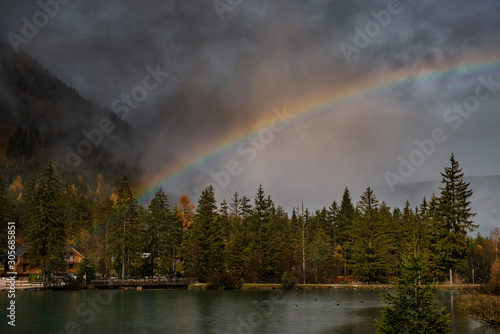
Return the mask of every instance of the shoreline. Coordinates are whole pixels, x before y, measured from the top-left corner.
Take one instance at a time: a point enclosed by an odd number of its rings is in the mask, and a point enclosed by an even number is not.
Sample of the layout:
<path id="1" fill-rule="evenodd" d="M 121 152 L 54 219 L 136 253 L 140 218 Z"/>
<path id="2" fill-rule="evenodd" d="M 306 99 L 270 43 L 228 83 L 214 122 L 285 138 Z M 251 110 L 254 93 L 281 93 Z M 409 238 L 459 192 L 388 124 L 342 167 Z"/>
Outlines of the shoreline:
<path id="1" fill-rule="evenodd" d="M 394 288 L 392 285 L 388 284 L 298 284 L 291 290 L 390 290 Z M 66 289 L 62 286 L 46 288 L 38 284 L 28 285 L 25 281 L 20 284 L 16 284 L 16 291 L 26 291 L 30 292 L 37 291 L 88 291 L 101 290 L 102 288 L 91 287 L 86 289 L 76 289 L 74 290 Z M 279 290 L 282 288 L 280 283 L 243 283 L 239 290 L 244 291 L 260 291 Z M 157 289 L 159 288 L 149 289 L 146 287 L 129 287 L 119 288 L 125 291 L 130 290 L 174 290 L 203 291 L 208 290 L 208 283 L 193 283 L 188 286 L 181 288 L 173 288 Z M 468 290 L 480 287 L 480 285 L 465 284 L 447 285 L 442 284 L 440 285 L 436 285 L 436 290 L 441 291 Z M 0 292 L 8 293 L 8 287 L 0 286 Z"/>
<path id="2" fill-rule="evenodd" d="M 394 288 L 394 286 L 390 284 L 298 284 L 291 290 L 390 290 Z M 281 289 L 281 284 L 251 283 L 243 283 L 240 290 L 245 291 L 249 291 L 253 290 L 260 291 Z M 440 291 L 453 290 L 467 290 L 479 287 L 481 285 L 464 284 L 456 285 L 436 285 L 436 290 Z M 207 290 L 208 283 L 195 283 L 188 286 L 188 290 L 192 291 Z"/>

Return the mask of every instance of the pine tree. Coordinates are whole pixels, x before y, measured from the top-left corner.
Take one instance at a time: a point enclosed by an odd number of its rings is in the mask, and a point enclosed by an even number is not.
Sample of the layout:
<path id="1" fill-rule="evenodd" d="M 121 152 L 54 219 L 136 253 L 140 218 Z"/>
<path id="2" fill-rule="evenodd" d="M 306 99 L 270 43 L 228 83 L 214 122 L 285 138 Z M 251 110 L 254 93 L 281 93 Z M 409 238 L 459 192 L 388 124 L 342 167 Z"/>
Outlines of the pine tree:
<path id="1" fill-rule="evenodd" d="M 415 215 L 410 205 L 409 201 L 406 201 L 405 205 L 402 212 L 402 224 L 401 226 L 402 228 L 400 236 L 400 252 L 405 253 L 411 250 L 413 241 L 416 240 L 418 232 L 417 229 Z"/>
<path id="2" fill-rule="evenodd" d="M 241 200 L 237 191 L 233 195 L 232 201 L 229 205 L 230 209 L 230 213 L 233 218 L 240 217 L 240 206 Z"/>
<path id="3" fill-rule="evenodd" d="M 471 212 L 470 201 L 473 191 L 469 189 L 470 183 L 464 181 L 464 175 L 458 163 L 452 154 L 449 167 L 445 167 L 444 173 L 441 173 L 443 187 L 440 188 L 441 192 L 439 199 L 439 212 L 441 227 L 441 233 L 438 248 L 440 252 L 442 265 L 449 269 L 450 284 L 453 284 L 453 271 L 458 270 L 464 272 L 466 268 L 467 238 L 467 233 L 474 231 L 477 227 L 471 219 L 475 214 Z"/>
<path id="4" fill-rule="evenodd" d="M 27 237 L 29 244 L 28 259 L 30 268 L 39 268 L 43 276 L 44 285 L 49 284 L 49 279 L 57 268 L 64 264 L 66 242 L 67 228 L 67 223 L 64 218 L 63 207 L 61 201 L 61 193 L 59 180 L 55 178 L 53 168 L 49 162 L 46 171 L 39 187 L 34 194 L 31 204 L 33 216 L 31 218 L 32 222 L 29 228 Z"/>
<path id="5" fill-rule="evenodd" d="M 269 197 L 266 198 L 262 185 L 260 185 L 255 196 L 254 208 L 252 213 L 248 220 L 247 228 L 248 233 L 247 235 L 249 243 L 244 252 L 245 262 L 245 272 L 250 276 L 252 281 L 260 281 L 273 282 L 280 276 L 279 269 L 279 256 L 282 244 L 279 243 L 277 232 L 273 223 L 274 205 Z"/>
<path id="6" fill-rule="evenodd" d="M 390 256 L 393 251 L 393 241 L 390 235 L 390 226 L 392 218 L 389 209 L 385 204 L 380 208 L 377 200 L 371 188 L 367 188 L 357 205 L 355 216 L 353 221 L 350 235 L 352 242 L 349 248 L 352 254 L 350 262 L 353 274 L 369 281 L 374 281 L 381 275 L 386 274 L 391 272 L 391 268 L 394 263 Z"/>
<path id="7" fill-rule="evenodd" d="M 421 253 L 417 252 L 415 244 L 414 252 L 402 256 L 401 270 L 402 274 L 395 285 L 395 292 L 390 292 L 383 295 L 384 300 L 388 305 L 383 309 L 381 321 L 376 321 L 377 333 L 382 334 L 399 334 L 403 333 L 414 334 L 444 334 L 450 332 L 449 319 L 449 314 L 446 314 L 445 308 L 438 308 L 434 306 L 436 298 L 435 295 L 436 291 L 434 285 L 427 285 L 422 274 L 425 272 L 425 253 Z"/>
<path id="8" fill-rule="evenodd" d="M 265 221 L 269 217 L 270 211 L 270 204 L 265 195 L 264 192 L 262 185 L 259 185 L 256 196 L 255 195 L 254 212 L 254 216 L 261 222 Z"/>
<path id="9" fill-rule="evenodd" d="M 290 223 L 293 236 L 294 262 L 296 268 L 295 272 L 298 277 L 303 284 L 305 284 L 307 279 L 307 273 L 308 267 L 306 253 L 306 248 L 310 230 L 309 226 L 309 222 L 302 205 L 302 207 L 293 208 L 292 215 Z"/>
<path id="10" fill-rule="evenodd" d="M 328 227 L 325 229 L 328 236 L 334 248 L 337 246 L 337 218 L 339 209 L 338 205 L 336 201 L 334 201 L 327 211 L 327 219 Z"/>
<path id="11" fill-rule="evenodd" d="M 224 255 L 225 249 L 224 236 L 224 232 L 220 223 L 216 209 L 216 202 L 213 187 L 209 186 L 202 191 L 196 210 L 196 213 L 186 241 L 185 254 L 186 265 L 189 273 L 197 276 L 200 281 L 206 281 L 211 275 L 224 269 Z"/>
<path id="12" fill-rule="evenodd" d="M 439 205 L 439 200 L 433 193 L 429 201 L 425 216 L 423 216 L 424 224 L 427 229 L 426 237 L 428 238 L 427 244 L 430 251 L 427 260 L 426 267 L 429 272 L 429 276 L 436 279 L 444 279 L 448 273 L 444 272 L 448 269 L 444 266 L 447 265 L 442 261 L 441 244 L 444 235 L 446 235 L 446 231 L 443 227 Z"/>
<path id="13" fill-rule="evenodd" d="M 240 208 L 241 216 L 243 219 L 247 218 L 251 215 L 252 211 L 252 207 L 250 203 L 251 201 L 245 194 L 240 200 Z"/>
<path id="14" fill-rule="evenodd" d="M 113 214 L 108 218 L 106 241 L 108 245 L 108 255 L 114 258 L 114 266 L 117 270 L 121 266 L 121 277 L 124 278 L 130 275 L 131 269 L 131 265 L 137 261 L 139 256 L 139 238 L 140 234 L 139 221 L 138 217 L 139 213 L 137 201 L 131 190 L 126 177 L 124 177 L 118 190 L 117 199 L 116 203 L 113 209 Z"/>
<path id="15" fill-rule="evenodd" d="M 86 257 L 82 259 L 82 260 L 79 264 L 78 269 L 76 274 L 81 284 L 90 284 L 90 283 L 96 276 L 96 269 L 95 260 L 91 257 Z"/>
<path id="16" fill-rule="evenodd" d="M 329 222 L 328 215 L 329 217 L 328 211 L 325 206 L 320 210 L 316 210 L 314 214 L 311 216 L 310 221 L 310 228 L 311 234 L 313 234 L 320 229 L 321 229 L 326 233 L 329 235 L 332 234 L 331 225 Z"/>
<path id="17" fill-rule="evenodd" d="M 226 247 L 225 262 L 226 269 L 234 276 L 243 277 L 243 267 L 244 265 L 242 255 L 247 243 L 241 210 L 241 206 L 242 200 L 237 192 L 235 192 L 229 205 L 230 211 L 230 230 Z"/>
<path id="18" fill-rule="evenodd" d="M 336 218 L 337 224 L 336 223 L 337 237 L 337 243 L 343 246 L 349 241 L 349 230 L 351 226 L 352 221 L 354 217 L 355 209 L 350 196 L 350 193 L 347 187 L 346 187 L 343 194 L 342 199 L 338 213 Z"/>
<path id="19" fill-rule="evenodd" d="M 262 224 L 264 220 L 268 219 L 267 204 L 262 186 L 260 185 L 256 194 L 254 203 L 255 206 L 249 215 L 245 220 L 245 224 L 247 240 L 248 243 L 243 252 L 244 264 L 244 272 L 245 278 L 252 282 L 258 282 L 262 281 L 264 267 L 263 264 L 264 259 L 262 241 Z"/>
<path id="20" fill-rule="evenodd" d="M 262 253 L 264 258 L 263 265 L 263 280 L 266 282 L 273 282 L 275 283 L 280 281 L 282 274 L 280 270 L 283 257 L 282 252 L 284 245 L 284 237 L 286 234 L 287 225 L 286 220 L 287 220 L 286 216 L 280 207 L 276 208 L 273 203 L 268 197 L 268 201 L 270 208 L 270 215 L 268 220 L 263 223 L 262 230 Z"/>
<path id="21" fill-rule="evenodd" d="M 230 237 L 229 241 L 226 247 L 225 260 L 225 265 L 227 270 L 233 275 L 239 277 L 244 277 L 244 260 L 243 255 L 248 243 L 245 232 L 242 228 L 234 231 Z"/>
<path id="22" fill-rule="evenodd" d="M 161 273 L 168 275 L 174 275 L 176 271 L 176 265 L 182 240 L 182 221 L 178 219 L 177 215 L 170 209 L 168 202 L 168 198 L 161 188 L 156 193 L 149 206 L 149 222 L 147 232 L 148 243 L 146 248 L 147 252 L 151 254 L 152 268 L 153 274 Z"/>
<path id="23" fill-rule="evenodd" d="M 378 229 L 380 234 L 380 237 L 376 239 L 376 246 L 381 262 L 383 269 L 380 271 L 386 276 L 391 276 L 396 274 L 398 265 L 399 257 L 397 242 L 401 237 L 394 228 L 394 218 L 391 212 L 391 208 L 383 201 L 378 210 L 379 220 L 379 225 Z"/>
<path id="24" fill-rule="evenodd" d="M 278 258 L 279 262 L 279 269 L 277 270 L 277 274 L 281 274 L 285 272 L 291 272 L 293 267 L 293 259 L 290 255 L 293 251 L 293 235 L 290 220 L 287 213 L 285 211 L 282 206 L 278 206 L 275 211 L 272 217 L 272 225 L 276 231 L 276 239 L 278 243 L 277 247 L 279 254 Z M 280 279 L 279 277 L 276 278 Z"/>
<path id="25" fill-rule="evenodd" d="M 347 275 L 348 273 L 347 263 L 349 260 L 351 252 L 349 248 L 350 241 L 350 232 L 353 219 L 354 218 L 355 210 L 350 194 L 349 189 L 345 187 L 339 209 L 336 218 L 336 234 L 335 238 L 336 240 L 336 244 L 341 246 L 343 250 L 344 262 L 344 275 Z"/>
<path id="26" fill-rule="evenodd" d="M 420 250 L 425 251 L 430 250 L 430 242 L 432 234 L 432 226 L 430 216 L 430 211 L 429 204 L 426 198 L 424 197 L 418 209 L 418 215 L 419 225 L 422 231 L 421 235 L 421 239 L 419 243 Z"/>
<path id="27" fill-rule="evenodd" d="M 309 261 L 307 261 L 311 264 L 314 277 L 314 283 L 324 283 L 329 273 L 329 269 L 332 265 L 332 256 L 333 252 L 328 235 L 327 236 L 326 232 L 321 228 L 314 232 L 313 240 L 308 244 L 307 253 Z"/>
<path id="28" fill-rule="evenodd" d="M 231 221 L 231 219 L 229 213 L 229 206 L 226 200 L 225 199 L 221 202 L 220 207 L 218 219 L 224 234 L 224 242 L 226 245 L 232 232 L 232 228 L 233 228 Z"/>

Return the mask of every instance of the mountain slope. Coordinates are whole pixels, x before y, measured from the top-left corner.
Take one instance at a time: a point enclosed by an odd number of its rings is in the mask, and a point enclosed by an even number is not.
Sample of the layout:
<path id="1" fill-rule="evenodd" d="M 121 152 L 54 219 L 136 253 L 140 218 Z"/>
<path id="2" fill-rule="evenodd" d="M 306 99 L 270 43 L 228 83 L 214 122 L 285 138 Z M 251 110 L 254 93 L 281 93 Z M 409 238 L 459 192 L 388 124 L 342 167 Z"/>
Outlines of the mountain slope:
<path id="1" fill-rule="evenodd" d="M 135 134 L 129 124 L 122 121 L 109 111 L 82 97 L 76 91 L 54 76 L 28 55 L 22 52 L 15 53 L 3 43 L 0 47 L 0 160 L 1 166 L 0 171 L 3 181 L 10 184 L 20 175 L 24 181 L 31 174 L 40 175 L 46 163 L 50 160 L 66 184 L 82 183 L 90 189 L 95 189 L 97 185 L 97 175 L 101 174 L 110 186 L 124 175 L 128 175 L 132 180 L 140 171 L 133 164 L 140 157 L 135 145 Z M 9 141 L 11 146 L 9 155 Z"/>

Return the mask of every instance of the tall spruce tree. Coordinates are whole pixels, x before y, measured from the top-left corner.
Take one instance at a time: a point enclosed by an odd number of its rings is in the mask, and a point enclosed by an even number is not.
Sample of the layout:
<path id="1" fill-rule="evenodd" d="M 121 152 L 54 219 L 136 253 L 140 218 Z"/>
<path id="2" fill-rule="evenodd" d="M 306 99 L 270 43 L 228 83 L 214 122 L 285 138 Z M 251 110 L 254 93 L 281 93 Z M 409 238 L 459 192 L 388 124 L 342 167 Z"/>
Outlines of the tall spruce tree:
<path id="1" fill-rule="evenodd" d="M 244 259 L 242 255 L 244 253 L 247 243 L 246 234 L 244 228 L 238 227 L 230 236 L 228 243 L 226 247 L 225 260 L 225 266 L 228 271 L 233 275 L 239 277 L 243 277 L 244 273 Z"/>
<path id="2" fill-rule="evenodd" d="M 338 213 L 336 217 L 336 228 L 337 234 L 336 238 L 338 243 L 343 246 L 349 241 L 349 232 L 353 218 L 354 218 L 355 208 L 352 202 L 351 196 L 348 188 L 346 187 L 343 194 L 340 206 Z"/>
<path id="3" fill-rule="evenodd" d="M 396 274 L 398 265 L 399 257 L 397 242 L 401 237 L 394 228 L 394 219 L 390 207 L 383 201 L 378 210 L 379 221 L 378 232 L 380 237 L 375 240 L 377 250 L 379 254 L 379 258 L 382 266 L 380 273 L 386 276 L 391 276 Z"/>
<path id="4" fill-rule="evenodd" d="M 128 277 L 131 271 L 131 265 L 137 261 L 140 255 L 140 242 L 139 244 L 140 231 L 138 215 L 139 215 L 138 203 L 130 188 L 127 177 L 124 177 L 118 190 L 117 200 L 113 209 L 113 214 L 108 218 L 106 241 L 108 245 L 108 255 L 114 259 L 114 265 L 115 269 L 121 268 L 121 278 Z"/>
<path id="5" fill-rule="evenodd" d="M 442 244 L 443 238 L 447 233 L 445 228 L 443 228 L 442 219 L 439 206 L 439 199 L 433 193 L 427 205 L 426 214 L 423 216 L 424 224 L 427 228 L 426 238 L 427 236 L 427 246 L 430 251 L 427 260 L 426 267 L 429 272 L 430 277 L 441 280 L 445 278 L 448 274 L 446 264 L 442 259 Z"/>
<path id="6" fill-rule="evenodd" d="M 405 253 L 411 250 L 413 242 L 417 236 L 418 233 L 416 223 L 416 219 L 413 210 L 410 205 L 409 201 L 406 201 L 405 205 L 402 212 L 401 223 L 402 223 L 400 232 L 400 236 L 399 241 L 400 241 L 399 250 L 400 252 Z"/>
<path id="7" fill-rule="evenodd" d="M 244 272 L 245 278 L 251 282 L 258 282 L 262 281 L 263 271 L 263 264 L 264 256 L 262 252 L 261 226 L 263 221 L 268 219 L 268 206 L 262 186 L 260 184 L 255 199 L 255 206 L 245 221 L 246 234 L 248 243 L 242 255 L 244 259 Z"/>
<path id="8" fill-rule="evenodd" d="M 196 209 L 196 213 L 185 244 L 185 258 L 187 269 L 189 274 L 196 275 L 201 282 L 206 281 L 214 272 L 221 272 L 224 268 L 224 254 L 225 250 L 224 235 L 224 231 L 218 218 L 216 203 L 213 187 L 210 185 L 203 190 Z"/>
<path id="9" fill-rule="evenodd" d="M 182 240 L 182 220 L 179 219 L 174 211 L 170 210 L 168 202 L 168 198 L 161 188 L 156 193 L 149 206 L 149 222 L 147 232 L 148 241 L 147 246 L 147 252 L 151 254 L 152 265 L 154 274 L 160 273 L 164 275 L 174 275 L 176 271 L 176 265 Z"/>
<path id="10" fill-rule="evenodd" d="M 440 189 L 441 191 L 439 199 L 440 237 L 438 244 L 438 249 L 440 253 L 442 265 L 448 269 L 449 273 L 450 284 L 453 284 L 453 270 L 465 271 L 467 265 L 466 261 L 467 251 L 467 233 L 475 230 L 478 226 L 473 224 L 472 218 L 475 214 L 471 213 L 470 200 L 469 200 L 473 193 L 469 182 L 465 182 L 463 178 L 464 174 L 452 153 L 450 160 L 450 166 L 445 168 L 444 173 L 441 173 L 443 186 Z"/>
<path id="11" fill-rule="evenodd" d="M 225 267 L 233 276 L 243 277 L 243 261 L 242 254 L 245 248 L 246 244 L 245 230 L 243 227 L 243 221 L 241 209 L 241 198 L 237 191 L 235 192 L 229 205 L 230 210 L 229 213 L 229 219 L 231 227 L 226 249 L 225 260 Z"/>
<path id="12" fill-rule="evenodd" d="M 348 275 L 348 269 L 347 264 L 352 253 L 349 247 L 351 241 L 350 238 L 350 231 L 355 212 L 355 208 L 352 201 L 348 187 L 346 186 L 344 190 L 342 198 L 338 212 L 336 218 L 336 224 L 335 228 L 336 232 L 336 236 L 335 237 L 337 245 L 341 246 L 343 251 L 342 251 L 344 266 L 344 275 Z"/>
<path id="13" fill-rule="evenodd" d="M 382 334 L 398 334 L 403 333 L 414 334 L 444 334 L 450 332 L 449 319 L 449 314 L 446 314 L 445 308 L 439 308 L 435 306 L 435 286 L 427 284 L 423 275 L 426 271 L 425 267 L 426 259 L 425 253 L 417 252 L 415 244 L 414 251 L 407 255 L 402 256 L 401 270 L 402 274 L 395 285 L 395 292 L 390 292 L 383 295 L 384 300 L 388 305 L 383 309 L 381 321 L 376 321 L 377 333 Z"/>
<path id="14" fill-rule="evenodd" d="M 334 248 L 337 246 L 337 231 L 336 227 L 337 223 L 337 217 L 339 209 L 338 205 L 336 201 L 334 201 L 327 211 L 327 222 L 328 226 L 325 229 L 326 232 L 329 238 L 331 243 Z"/>
<path id="15" fill-rule="evenodd" d="M 314 279 L 314 284 L 321 283 L 325 283 L 333 263 L 332 264 L 333 256 L 332 258 L 333 250 L 329 238 L 326 232 L 321 228 L 315 231 L 311 241 L 306 249 L 307 253 L 308 261 L 312 267 L 311 273 Z"/>
<path id="16" fill-rule="evenodd" d="M 32 209 L 30 213 L 32 214 L 31 221 L 27 235 L 29 244 L 28 259 L 30 268 L 39 268 L 42 273 L 44 285 L 49 284 L 49 279 L 54 273 L 56 269 L 64 264 L 67 229 L 67 223 L 64 218 L 63 207 L 61 201 L 61 189 L 59 181 L 55 176 L 51 163 L 48 163 L 44 177 L 33 195 L 31 203 Z"/>
<path id="17" fill-rule="evenodd" d="M 241 196 L 240 202 L 239 209 L 240 207 L 241 216 L 243 219 L 247 218 L 251 215 L 252 211 L 252 205 L 250 204 L 251 200 L 250 198 L 245 195 L 242 198 Z"/>
<path id="18" fill-rule="evenodd" d="M 278 239 L 278 233 L 273 223 L 275 210 L 274 204 L 268 196 L 266 198 L 262 185 L 260 185 L 255 196 L 254 207 L 252 214 L 248 219 L 248 239 L 249 243 L 244 252 L 245 262 L 245 271 L 252 281 L 257 281 L 274 282 L 279 275 L 279 268 L 281 244 Z"/>
<path id="19" fill-rule="evenodd" d="M 421 231 L 421 239 L 419 242 L 419 250 L 425 251 L 430 249 L 430 243 L 432 232 L 432 227 L 430 217 L 430 213 L 429 204 L 426 198 L 424 197 L 421 203 L 416 211 L 417 213 L 417 219 L 419 220 L 419 224 Z"/>
<path id="20" fill-rule="evenodd" d="M 236 218 L 236 217 L 240 217 L 240 207 L 241 199 L 237 191 L 233 195 L 231 203 L 229 204 L 230 212 L 231 217 Z"/>
<path id="21" fill-rule="evenodd" d="M 363 279 L 370 281 L 374 281 L 381 276 L 391 272 L 391 269 L 394 262 L 391 258 L 393 251 L 393 241 L 390 237 L 390 226 L 392 223 L 392 217 L 388 207 L 384 204 L 381 211 L 377 199 L 371 188 L 367 188 L 362 195 L 360 200 L 357 204 L 356 212 L 352 224 L 350 236 L 352 241 L 349 247 L 351 253 L 352 253 L 350 261 L 353 274 Z"/>
<path id="22" fill-rule="evenodd" d="M 232 220 L 229 213 L 229 205 L 225 199 L 220 203 L 220 206 L 218 219 L 222 229 L 223 229 L 224 235 L 224 242 L 227 246 L 228 241 L 233 230 L 233 225 Z"/>

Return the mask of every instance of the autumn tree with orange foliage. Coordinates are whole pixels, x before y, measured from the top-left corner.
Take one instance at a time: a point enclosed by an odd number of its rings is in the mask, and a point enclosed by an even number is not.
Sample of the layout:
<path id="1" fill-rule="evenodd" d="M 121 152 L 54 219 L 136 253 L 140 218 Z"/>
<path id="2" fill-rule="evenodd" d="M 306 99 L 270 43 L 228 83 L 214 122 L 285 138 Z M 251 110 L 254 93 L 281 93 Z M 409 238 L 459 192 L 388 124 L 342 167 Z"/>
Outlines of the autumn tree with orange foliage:
<path id="1" fill-rule="evenodd" d="M 184 230 L 186 230 L 190 227 L 193 222 L 194 214 L 194 209 L 195 205 L 191 203 L 190 198 L 186 195 L 182 195 L 179 200 L 177 210 L 177 214 L 180 219 L 182 222 L 182 226 Z"/>

